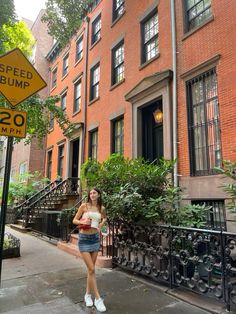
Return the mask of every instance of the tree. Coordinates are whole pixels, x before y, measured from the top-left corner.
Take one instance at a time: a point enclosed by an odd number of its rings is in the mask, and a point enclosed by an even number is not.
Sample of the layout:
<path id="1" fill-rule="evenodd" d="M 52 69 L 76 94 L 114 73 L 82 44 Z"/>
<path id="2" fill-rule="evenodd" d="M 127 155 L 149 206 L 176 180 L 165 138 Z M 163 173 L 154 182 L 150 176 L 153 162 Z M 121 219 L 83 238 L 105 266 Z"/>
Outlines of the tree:
<path id="1" fill-rule="evenodd" d="M 93 2 L 93 0 L 48 0 L 46 3 L 46 12 L 42 19 L 43 22 L 47 23 L 47 25 L 49 30 L 49 34 L 55 38 L 59 42 L 62 47 L 66 45 L 71 37 L 78 29 L 85 14 L 89 8 L 89 7 Z"/>
<path id="2" fill-rule="evenodd" d="M 14 0 L 1 0 L 0 20 L 0 27 L 1 29 L 2 25 L 7 24 L 10 22 L 14 22 L 16 18 L 15 15 L 15 11 Z"/>
<path id="3" fill-rule="evenodd" d="M 3 40 L 2 45 L 0 45 L 0 55 L 4 53 L 17 47 L 29 58 L 32 54 L 32 50 L 35 43 L 35 40 L 29 29 L 24 21 L 20 21 L 15 23 L 10 23 L 2 25 L 2 27 L 0 31 L 0 36 Z"/>

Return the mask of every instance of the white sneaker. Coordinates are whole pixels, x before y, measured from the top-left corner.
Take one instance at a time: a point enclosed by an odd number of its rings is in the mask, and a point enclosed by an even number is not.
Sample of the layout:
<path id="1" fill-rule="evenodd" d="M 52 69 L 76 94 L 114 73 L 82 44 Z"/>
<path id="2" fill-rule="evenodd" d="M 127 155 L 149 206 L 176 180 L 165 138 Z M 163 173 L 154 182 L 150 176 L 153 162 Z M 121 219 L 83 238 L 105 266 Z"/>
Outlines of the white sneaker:
<path id="1" fill-rule="evenodd" d="M 94 304 L 96 308 L 99 312 L 105 312 L 106 310 L 106 308 L 102 299 L 100 297 L 99 299 L 95 299 Z"/>
<path id="2" fill-rule="evenodd" d="M 93 302 L 90 294 L 85 294 L 84 299 L 85 302 L 87 307 L 92 307 L 93 306 Z"/>

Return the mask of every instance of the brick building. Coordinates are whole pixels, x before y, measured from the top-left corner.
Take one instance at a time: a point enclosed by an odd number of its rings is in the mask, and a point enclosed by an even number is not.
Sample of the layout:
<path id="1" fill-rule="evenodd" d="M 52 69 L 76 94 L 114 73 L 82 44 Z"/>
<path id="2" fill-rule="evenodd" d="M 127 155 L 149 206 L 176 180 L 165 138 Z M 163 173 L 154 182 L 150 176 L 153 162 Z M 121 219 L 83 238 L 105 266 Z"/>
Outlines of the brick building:
<path id="1" fill-rule="evenodd" d="M 232 0 L 222 2 L 214 0 L 202 1 L 178 0 L 174 1 L 158 0 L 133 1 L 129 0 L 118 0 L 108 1 L 103 0 L 95 2 L 77 33 L 63 51 L 56 43 L 47 55 L 50 65 L 50 95 L 61 95 L 60 105 L 67 113 L 76 126 L 74 133 L 71 138 L 67 138 L 52 120 L 52 129 L 47 139 L 47 160 L 45 168 L 46 175 L 52 179 L 59 175 L 64 178 L 79 176 L 81 164 L 89 157 L 102 161 L 115 151 L 131 158 L 141 156 L 150 161 L 155 160 L 163 156 L 168 159 L 178 158 L 174 173 L 174 182 L 184 187 L 185 198 L 187 202 L 199 202 L 206 201 L 213 206 L 208 218 L 214 228 L 224 226 L 225 218 L 229 221 L 230 217 L 224 217 L 224 205 L 227 197 L 219 187 L 222 183 L 221 177 L 215 174 L 213 168 L 221 163 L 222 159 L 236 160 L 233 150 L 236 146 L 234 134 L 235 129 L 233 121 L 235 110 L 233 103 L 235 96 L 234 54 L 236 50 L 233 27 L 236 16 L 236 2 Z"/>
<path id="2" fill-rule="evenodd" d="M 24 141 L 14 145 L 12 157 L 12 162 L 11 175 L 12 179 L 16 174 L 21 174 L 27 172 L 31 172 L 38 171 L 44 174 L 45 154 L 45 147 L 39 148 L 37 139 L 33 139 L 33 141 L 28 145 L 24 145 Z M 34 67 L 47 82 L 48 80 L 48 63 L 45 57 L 53 43 L 53 39 L 48 33 L 46 24 L 42 23 L 41 18 L 44 13 L 44 10 L 41 10 L 38 15 L 34 22 L 28 21 L 30 20 L 25 20 L 31 32 L 35 39 L 35 44 L 33 52 L 32 63 Z M 39 92 L 39 95 L 44 98 L 48 96 L 48 88 L 44 88 L 43 90 Z"/>

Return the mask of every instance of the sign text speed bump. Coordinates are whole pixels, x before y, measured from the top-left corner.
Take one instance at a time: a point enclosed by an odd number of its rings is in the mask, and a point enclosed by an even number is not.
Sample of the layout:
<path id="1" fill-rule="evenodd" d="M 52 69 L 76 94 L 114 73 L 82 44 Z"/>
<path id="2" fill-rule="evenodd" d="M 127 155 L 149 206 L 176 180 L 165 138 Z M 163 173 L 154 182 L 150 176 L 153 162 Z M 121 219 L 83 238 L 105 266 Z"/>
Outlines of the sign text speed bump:
<path id="1" fill-rule="evenodd" d="M 20 103 L 46 86 L 47 84 L 20 50 L 17 48 L 0 57 L 0 91 L 2 94 L 13 107 Z"/>

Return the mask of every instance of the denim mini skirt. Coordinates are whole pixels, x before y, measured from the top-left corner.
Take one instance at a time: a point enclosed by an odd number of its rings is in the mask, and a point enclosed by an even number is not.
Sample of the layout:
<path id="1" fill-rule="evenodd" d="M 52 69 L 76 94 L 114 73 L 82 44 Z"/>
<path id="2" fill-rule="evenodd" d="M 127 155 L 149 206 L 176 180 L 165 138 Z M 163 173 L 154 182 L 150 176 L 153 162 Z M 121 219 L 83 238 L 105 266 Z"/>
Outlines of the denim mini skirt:
<path id="1" fill-rule="evenodd" d="M 78 246 L 80 252 L 94 252 L 99 251 L 100 245 L 100 240 L 99 233 L 91 234 L 89 234 L 79 233 Z"/>

